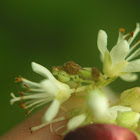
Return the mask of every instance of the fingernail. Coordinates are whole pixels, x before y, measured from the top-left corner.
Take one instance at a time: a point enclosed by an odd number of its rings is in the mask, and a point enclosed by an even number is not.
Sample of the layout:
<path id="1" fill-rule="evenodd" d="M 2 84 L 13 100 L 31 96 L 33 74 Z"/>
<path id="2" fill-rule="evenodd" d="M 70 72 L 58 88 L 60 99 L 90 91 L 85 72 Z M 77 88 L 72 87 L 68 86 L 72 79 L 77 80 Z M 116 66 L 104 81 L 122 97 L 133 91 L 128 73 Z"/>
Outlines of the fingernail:
<path id="1" fill-rule="evenodd" d="M 135 134 L 128 129 L 126 128 L 121 127 L 116 125 L 108 124 L 91 124 L 77 129 L 74 131 L 68 133 L 64 138 L 64 140 L 138 140 L 138 139 Z"/>

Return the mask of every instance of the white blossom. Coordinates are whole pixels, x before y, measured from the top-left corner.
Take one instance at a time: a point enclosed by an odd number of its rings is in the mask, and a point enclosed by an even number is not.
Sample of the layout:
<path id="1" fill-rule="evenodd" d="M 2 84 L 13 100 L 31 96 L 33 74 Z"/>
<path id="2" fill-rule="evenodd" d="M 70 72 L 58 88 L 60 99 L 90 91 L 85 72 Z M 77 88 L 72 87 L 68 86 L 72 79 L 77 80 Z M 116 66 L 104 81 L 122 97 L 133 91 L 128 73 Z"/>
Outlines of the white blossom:
<path id="1" fill-rule="evenodd" d="M 32 108 L 26 113 L 29 113 L 34 109 L 45 104 L 50 103 L 51 103 L 49 107 L 46 111 L 42 119 L 42 124 L 31 129 L 34 131 L 50 123 L 52 123 L 56 121 L 57 120 L 62 120 L 58 118 L 54 120 L 53 120 L 56 116 L 59 110 L 61 104 L 65 102 L 70 97 L 72 93 L 83 91 L 87 88 L 86 86 L 82 86 L 77 88 L 76 90 L 74 89 L 70 89 L 70 87 L 66 84 L 59 81 L 53 76 L 49 70 L 39 64 L 32 62 L 32 67 L 33 71 L 41 75 L 46 78 L 46 79 L 42 81 L 39 83 L 33 82 L 21 77 L 17 78 L 17 81 L 19 81 L 23 82 L 23 85 L 27 88 L 27 92 L 20 92 L 21 97 L 16 97 L 12 92 L 11 95 L 14 98 L 10 100 L 11 105 L 12 104 L 17 101 L 20 101 L 21 106 L 25 109 L 27 109 Z M 24 103 L 23 104 L 23 100 L 28 100 Z"/>
<path id="2" fill-rule="evenodd" d="M 31 111 L 35 108 L 47 103 L 52 102 L 50 106 L 44 115 L 44 121 L 49 122 L 57 115 L 60 105 L 66 100 L 70 97 L 71 91 L 69 86 L 63 83 L 62 83 L 56 79 L 55 78 L 48 69 L 36 63 L 32 62 L 32 67 L 33 71 L 47 78 L 39 83 L 36 83 L 28 80 L 24 78 L 21 78 L 21 82 L 22 81 L 24 85 L 28 86 L 30 92 L 22 92 L 23 95 L 20 97 L 15 97 L 12 92 L 12 95 L 13 99 L 10 100 L 11 104 L 12 104 L 17 101 L 20 101 L 28 99 L 30 101 L 28 101 L 23 104 L 22 102 L 22 106 L 24 109 L 33 108 L 29 111 Z"/>
<path id="3" fill-rule="evenodd" d="M 132 112 L 132 108 L 119 105 L 110 106 L 112 105 L 110 105 L 108 100 L 106 96 L 99 90 L 95 89 L 96 90 L 93 90 L 88 93 L 88 97 L 87 102 L 84 106 L 82 106 L 80 111 L 78 111 L 82 113 L 78 115 L 77 115 L 70 119 L 67 125 L 67 131 L 70 131 L 76 129 L 76 128 L 81 126 L 85 124 L 94 123 L 112 123 L 120 125 L 117 121 L 119 113 L 122 113 L 129 112 L 128 114 L 130 115 L 132 119 L 136 117 L 137 121 L 131 121 L 131 124 L 134 123 L 138 122 L 138 117 L 135 116 L 133 111 Z M 126 124 L 126 122 L 129 126 L 129 122 L 127 118 L 125 119 L 127 120 L 123 119 L 123 123 Z M 136 115 L 140 116 L 139 113 L 135 113 Z M 121 119 L 119 116 L 119 120 Z M 132 113 L 132 117 L 131 115 Z"/>
<path id="4" fill-rule="evenodd" d="M 103 61 L 103 72 L 109 77 L 115 77 L 119 76 L 124 80 L 129 81 L 133 81 L 137 79 L 137 75 L 133 72 L 140 72 L 140 59 L 133 59 L 140 55 L 140 48 L 136 49 L 136 46 L 139 45 L 140 41 L 139 41 L 135 44 L 131 46 L 132 43 L 135 38 L 140 31 L 140 24 L 138 23 L 137 22 L 135 31 L 130 34 L 128 34 L 124 35 L 123 32 L 120 31 L 117 43 L 110 51 L 107 49 L 107 35 L 105 31 L 101 30 L 99 31 L 98 36 L 97 42 L 98 48 L 101 54 Z M 126 41 L 126 37 L 130 36 L 131 34 L 131 37 L 127 40 Z"/>
<path id="5" fill-rule="evenodd" d="M 91 122 L 95 122 L 93 121 L 98 118 L 98 120 L 102 120 L 107 115 L 109 106 L 108 101 L 104 94 L 98 90 L 91 90 L 93 91 L 89 91 L 88 96 L 88 98 L 86 104 L 85 104 L 81 107 L 81 111 L 78 111 L 82 113 L 70 119 L 67 125 L 68 132 L 69 131 L 75 129 L 80 126 L 84 123 L 86 123 L 87 120 L 85 119 L 89 118 L 91 119 L 88 119 L 89 123 Z"/>
<path id="6" fill-rule="evenodd" d="M 87 104 L 91 114 L 92 114 L 94 118 L 93 121 L 94 123 L 94 119 L 97 121 L 107 122 L 111 121 L 115 121 L 117 117 L 118 112 L 132 111 L 133 110 L 129 107 L 121 106 L 120 105 L 110 106 L 108 98 L 104 95 L 104 93 L 99 90 L 94 90 L 89 93 L 89 96 Z"/>

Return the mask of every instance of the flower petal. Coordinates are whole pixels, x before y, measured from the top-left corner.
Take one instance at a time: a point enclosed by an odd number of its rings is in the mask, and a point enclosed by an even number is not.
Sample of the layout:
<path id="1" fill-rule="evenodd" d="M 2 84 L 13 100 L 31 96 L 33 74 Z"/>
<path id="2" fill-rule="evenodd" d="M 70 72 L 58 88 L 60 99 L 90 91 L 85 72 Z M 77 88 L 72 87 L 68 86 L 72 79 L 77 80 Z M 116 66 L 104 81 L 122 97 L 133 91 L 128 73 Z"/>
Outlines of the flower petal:
<path id="1" fill-rule="evenodd" d="M 137 80 L 138 79 L 138 75 L 134 73 L 127 73 L 129 74 L 121 75 L 120 77 L 121 79 L 128 82 L 132 82 Z"/>
<path id="2" fill-rule="evenodd" d="M 123 68 L 123 72 L 140 72 L 140 59 L 135 60 L 130 62 L 129 61 L 126 67 L 125 68 L 124 70 Z"/>
<path id="3" fill-rule="evenodd" d="M 103 58 L 104 58 L 104 55 L 107 50 L 107 35 L 105 31 L 101 30 L 100 30 L 98 34 L 97 42 L 98 48 L 100 52 L 101 53 Z"/>
<path id="4" fill-rule="evenodd" d="M 111 74 L 110 73 L 110 69 L 111 71 L 112 64 L 109 52 L 107 51 L 106 50 L 103 64 L 103 72 L 107 75 Z"/>
<path id="5" fill-rule="evenodd" d="M 68 130 L 72 130 L 78 127 L 83 123 L 86 118 L 86 115 L 85 114 L 81 114 L 81 115 L 76 116 L 69 120 L 68 125 L 67 123 Z"/>
<path id="6" fill-rule="evenodd" d="M 57 80 L 55 78 L 48 69 L 41 65 L 34 62 L 32 62 L 32 65 L 31 63 L 33 71 L 45 77 L 50 79 L 51 80 Z"/>
<path id="7" fill-rule="evenodd" d="M 30 87 L 40 88 L 40 84 L 35 82 L 30 81 L 24 78 L 22 78 L 22 82 L 24 83 L 23 86 L 25 84 Z"/>
<path id="8" fill-rule="evenodd" d="M 110 110 L 118 111 L 119 112 L 132 111 L 132 108 L 119 105 L 114 106 L 110 107 Z"/>
<path id="9" fill-rule="evenodd" d="M 116 117 L 117 124 L 123 127 L 125 127 L 133 130 L 136 129 L 137 125 L 138 127 L 138 123 L 140 118 L 140 114 L 136 112 L 130 111 L 126 112 L 122 112 L 124 113 L 120 112 L 119 111 L 117 118 Z"/>
<path id="10" fill-rule="evenodd" d="M 137 35 L 140 31 L 140 23 L 136 23 L 136 28 L 134 32 L 132 37 L 128 40 L 129 46 L 131 44 Z"/>
<path id="11" fill-rule="evenodd" d="M 53 120 L 53 119 L 57 114 L 60 106 L 60 102 L 58 100 L 54 100 L 51 104 L 47 111 L 46 110 L 45 114 L 43 118 L 44 122 L 49 122 Z"/>
<path id="12" fill-rule="evenodd" d="M 47 94 L 51 96 L 55 97 L 59 90 L 59 89 L 55 83 L 54 85 L 54 82 L 48 79 L 46 81 L 46 79 L 42 81 L 41 80 L 40 87 L 41 85 L 41 89 L 43 89 L 46 93 Z"/>
<path id="13" fill-rule="evenodd" d="M 90 109 L 92 113 L 96 118 L 100 119 L 104 118 L 102 117 L 105 116 L 107 112 L 109 105 L 108 106 L 108 101 L 106 97 L 101 91 L 97 90 L 94 90 L 89 93 L 88 106 Z"/>
<path id="14" fill-rule="evenodd" d="M 113 106 L 109 108 L 107 118 L 108 116 L 108 119 L 112 120 L 116 120 L 118 112 L 122 112 L 131 111 L 133 110 L 129 107 L 122 106 L 118 105 L 119 106 Z"/>
<path id="15" fill-rule="evenodd" d="M 125 59 L 125 58 L 127 55 L 129 51 L 129 45 L 126 40 L 123 40 L 121 41 L 113 47 L 110 53 L 111 58 L 112 62 L 113 66 L 114 65 Z"/>
<path id="16" fill-rule="evenodd" d="M 111 77 L 120 76 L 121 75 L 121 71 L 126 67 L 128 62 L 126 60 L 122 60 L 124 61 L 121 61 L 115 65 L 114 64 L 114 68 L 113 66 L 110 72 L 110 75 L 107 75 Z"/>

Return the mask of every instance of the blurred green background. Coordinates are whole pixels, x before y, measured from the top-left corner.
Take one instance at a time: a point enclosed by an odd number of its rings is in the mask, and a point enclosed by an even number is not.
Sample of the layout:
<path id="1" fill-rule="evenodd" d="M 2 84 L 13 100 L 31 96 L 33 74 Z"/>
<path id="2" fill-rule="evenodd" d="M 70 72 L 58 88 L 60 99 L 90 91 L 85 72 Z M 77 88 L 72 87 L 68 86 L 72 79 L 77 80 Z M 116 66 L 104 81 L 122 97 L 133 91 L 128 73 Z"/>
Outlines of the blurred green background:
<path id="1" fill-rule="evenodd" d="M 4 0 L 6 1 L 0 1 L 0 70 L 1 74 L 0 77 L 1 82 L 0 101 L 0 135 L 1 135 L 20 122 L 25 119 L 25 112 L 16 104 L 10 106 L 9 102 L 10 98 L 10 94 L 12 91 L 16 93 L 19 89 L 19 88 L 14 82 L 15 77 L 20 75 L 31 80 L 39 81 L 41 77 L 33 73 L 31 69 L 30 63 L 34 61 L 43 65 L 51 70 L 51 66 L 63 65 L 66 61 L 72 60 L 83 66 L 96 66 L 102 71 L 102 65 L 99 58 L 99 51 L 98 53 L 96 42 L 99 29 L 104 29 L 108 34 L 108 47 L 111 48 L 116 42 L 118 35 L 118 29 L 124 27 L 128 33 L 134 30 L 136 22 L 140 22 L 140 0 L 89 0 L 83 1 L 59 0 L 55 1 L 47 0 L 35 1 L 31 0 L 27 1 L 11 0 L 13 1 Z M 116 82 L 111 84 L 112 88 L 117 92 L 121 92 L 126 89 L 136 86 L 140 86 L 140 82 L 138 81 L 131 83 L 126 83 L 117 78 Z M 140 34 L 136 40 L 140 39 Z"/>

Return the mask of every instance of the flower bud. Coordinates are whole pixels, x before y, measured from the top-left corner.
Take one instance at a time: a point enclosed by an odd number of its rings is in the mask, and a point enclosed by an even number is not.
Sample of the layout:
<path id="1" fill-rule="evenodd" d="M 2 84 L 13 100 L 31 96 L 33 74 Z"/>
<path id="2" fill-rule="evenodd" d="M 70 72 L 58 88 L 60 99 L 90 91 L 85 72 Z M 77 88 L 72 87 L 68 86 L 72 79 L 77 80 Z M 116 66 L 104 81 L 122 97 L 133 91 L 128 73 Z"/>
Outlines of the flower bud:
<path id="1" fill-rule="evenodd" d="M 140 117 L 140 114 L 135 112 L 129 111 L 127 112 L 120 112 L 118 115 L 116 120 L 118 125 L 122 126 L 123 127 L 130 128 L 128 129 L 133 129 L 137 128 Z"/>
<path id="2" fill-rule="evenodd" d="M 138 87 L 137 87 L 130 89 L 126 90 L 123 92 L 122 93 L 120 97 L 120 99 L 119 104 L 122 105 L 131 107 L 133 111 L 140 112 L 140 88 Z"/>

